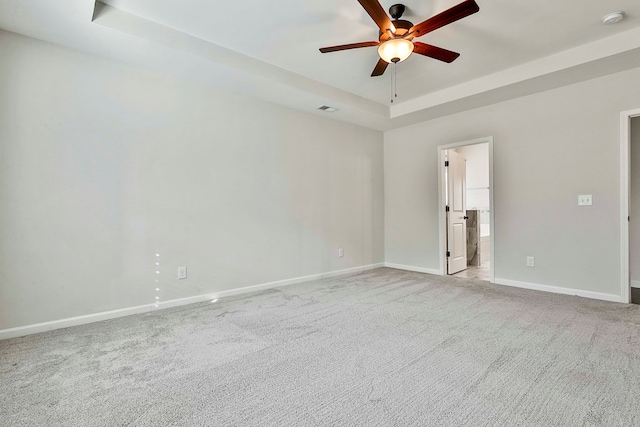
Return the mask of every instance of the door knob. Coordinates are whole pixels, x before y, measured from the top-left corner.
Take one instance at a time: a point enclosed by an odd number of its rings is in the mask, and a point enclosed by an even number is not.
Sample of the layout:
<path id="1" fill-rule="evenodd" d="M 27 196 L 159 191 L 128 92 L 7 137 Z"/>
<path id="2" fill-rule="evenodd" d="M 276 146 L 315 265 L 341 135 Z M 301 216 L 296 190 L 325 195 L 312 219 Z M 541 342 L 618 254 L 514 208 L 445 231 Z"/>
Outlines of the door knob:
<path id="1" fill-rule="evenodd" d="M 463 219 L 466 220 L 470 218 L 468 216 L 464 216 Z"/>

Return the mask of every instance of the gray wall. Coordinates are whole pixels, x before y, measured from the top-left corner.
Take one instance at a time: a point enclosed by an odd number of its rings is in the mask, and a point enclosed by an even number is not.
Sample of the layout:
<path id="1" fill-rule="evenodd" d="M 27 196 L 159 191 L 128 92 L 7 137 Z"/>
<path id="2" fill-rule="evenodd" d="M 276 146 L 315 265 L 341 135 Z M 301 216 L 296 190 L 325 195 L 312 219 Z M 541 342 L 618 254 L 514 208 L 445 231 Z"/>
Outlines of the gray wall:
<path id="1" fill-rule="evenodd" d="M 494 136 L 495 256 L 495 278 L 620 295 L 619 178 L 619 124 L 621 111 L 640 107 L 640 69 L 628 71 L 496 104 L 385 133 L 385 261 L 429 269 L 439 269 L 437 181 L 437 146 L 487 136 Z M 593 194 L 593 207 L 577 207 L 578 194 Z M 535 256 L 536 267 L 526 267 L 525 262 L 528 255 Z"/>
<path id="2" fill-rule="evenodd" d="M 632 281 L 639 282 L 633 284 L 640 288 L 640 117 L 636 117 L 631 120 L 631 144 L 630 151 L 631 165 L 630 172 L 631 176 L 630 193 L 630 204 L 629 208 L 630 212 L 629 236 L 630 250 L 630 277 Z"/>
<path id="3" fill-rule="evenodd" d="M 156 295 L 167 300 L 383 262 L 383 138 L 382 133 L 197 85 L 173 77 L 131 67 L 5 32 L 0 37 L 0 296 L 0 329 L 152 303 Z M 189 279 L 177 281 L 177 266 L 188 266 Z M 344 247 L 345 258 L 337 258 L 337 247 Z M 154 265 L 159 252 L 160 266 Z"/>
<path id="4" fill-rule="evenodd" d="M 489 159 L 488 161 L 489 152 L 487 143 L 483 143 L 455 148 L 454 150 L 464 156 L 466 161 L 466 188 L 482 188 L 489 187 Z"/>
<path id="5" fill-rule="evenodd" d="M 467 190 L 466 197 L 466 205 L 467 209 L 480 209 L 488 210 L 490 206 L 489 187 L 490 183 L 489 160 L 489 148 L 488 143 L 478 144 L 460 147 L 454 150 L 464 156 L 466 161 L 466 186 Z"/>

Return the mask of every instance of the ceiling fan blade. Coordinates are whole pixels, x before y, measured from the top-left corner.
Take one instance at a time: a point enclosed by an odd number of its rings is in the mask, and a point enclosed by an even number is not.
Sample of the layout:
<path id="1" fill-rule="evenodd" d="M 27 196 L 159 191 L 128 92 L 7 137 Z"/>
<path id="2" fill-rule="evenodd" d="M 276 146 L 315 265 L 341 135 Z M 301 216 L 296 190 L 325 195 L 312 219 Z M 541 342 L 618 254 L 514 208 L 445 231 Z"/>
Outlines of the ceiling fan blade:
<path id="1" fill-rule="evenodd" d="M 371 77 L 379 76 L 383 75 L 386 69 L 389 64 L 385 61 L 381 59 L 379 59 L 371 75 Z"/>
<path id="2" fill-rule="evenodd" d="M 451 63 L 460 56 L 460 54 L 452 51 L 435 46 L 419 42 L 414 42 L 414 48 L 413 53 L 415 53 L 433 58 L 444 62 Z"/>
<path id="3" fill-rule="evenodd" d="M 467 0 L 447 10 L 424 21 L 414 26 L 410 30 L 410 32 L 417 32 L 416 38 L 422 36 L 430 32 L 449 24 L 479 11 L 479 7 L 475 0 Z"/>
<path id="4" fill-rule="evenodd" d="M 378 46 L 380 43 L 376 41 L 366 41 L 368 42 L 363 42 L 341 45 L 334 46 L 328 47 L 324 47 L 319 49 L 321 53 L 326 53 L 338 51 L 365 47 Z"/>
<path id="5" fill-rule="evenodd" d="M 394 34 L 397 28 L 392 24 L 390 19 L 381 5 L 378 0 L 357 0 L 361 5 L 371 17 L 378 26 L 383 33 L 389 28 Z"/>

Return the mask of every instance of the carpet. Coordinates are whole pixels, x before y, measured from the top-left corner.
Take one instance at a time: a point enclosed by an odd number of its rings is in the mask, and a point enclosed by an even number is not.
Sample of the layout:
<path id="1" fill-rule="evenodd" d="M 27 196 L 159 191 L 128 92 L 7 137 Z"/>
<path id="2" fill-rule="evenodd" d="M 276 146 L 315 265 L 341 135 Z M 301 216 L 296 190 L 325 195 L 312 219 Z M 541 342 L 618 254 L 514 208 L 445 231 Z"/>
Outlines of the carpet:
<path id="1" fill-rule="evenodd" d="M 305 283 L 228 298 L 23 337 L 0 341 L 0 425 L 5 426 L 455 426 L 640 426 L 640 307 L 499 286 L 484 282 L 381 268 L 353 275 Z"/>

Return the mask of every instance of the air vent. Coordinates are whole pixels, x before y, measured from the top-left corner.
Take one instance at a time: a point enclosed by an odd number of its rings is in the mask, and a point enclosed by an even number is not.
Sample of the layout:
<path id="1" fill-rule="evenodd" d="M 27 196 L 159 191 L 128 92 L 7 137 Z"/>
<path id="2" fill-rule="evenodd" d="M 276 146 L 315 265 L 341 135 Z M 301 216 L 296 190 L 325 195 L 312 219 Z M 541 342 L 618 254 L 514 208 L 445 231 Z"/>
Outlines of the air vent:
<path id="1" fill-rule="evenodd" d="M 327 112 L 334 112 L 338 110 L 337 108 L 324 105 L 321 106 L 316 108 L 319 110 L 321 110 Z"/>

